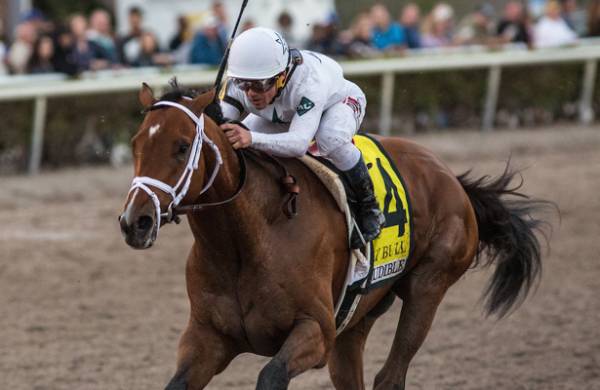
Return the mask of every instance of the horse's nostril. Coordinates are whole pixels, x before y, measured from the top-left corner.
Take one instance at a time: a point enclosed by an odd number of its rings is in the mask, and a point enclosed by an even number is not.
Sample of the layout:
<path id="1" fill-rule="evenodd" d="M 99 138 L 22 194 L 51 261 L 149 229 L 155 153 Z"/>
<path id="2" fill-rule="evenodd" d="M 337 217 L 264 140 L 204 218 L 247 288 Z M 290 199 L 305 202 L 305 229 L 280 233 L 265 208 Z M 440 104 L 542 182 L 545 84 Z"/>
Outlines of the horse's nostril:
<path id="1" fill-rule="evenodd" d="M 129 232 L 129 228 L 127 224 L 126 219 L 122 216 L 120 216 L 119 219 L 119 223 L 121 230 L 124 234 L 127 234 Z"/>
<path id="2" fill-rule="evenodd" d="M 153 223 L 153 219 L 149 216 L 143 216 L 138 219 L 136 224 L 138 229 L 142 231 L 146 231 L 150 229 L 152 227 Z"/>

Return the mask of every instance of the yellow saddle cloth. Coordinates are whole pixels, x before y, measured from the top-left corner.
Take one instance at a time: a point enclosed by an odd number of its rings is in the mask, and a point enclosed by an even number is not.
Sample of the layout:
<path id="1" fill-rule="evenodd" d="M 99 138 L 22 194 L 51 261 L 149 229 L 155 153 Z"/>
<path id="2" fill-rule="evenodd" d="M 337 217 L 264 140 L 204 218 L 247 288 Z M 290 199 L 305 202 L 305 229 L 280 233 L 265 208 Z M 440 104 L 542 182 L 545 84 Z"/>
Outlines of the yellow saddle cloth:
<path id="1" fill-rule="evenodd" d="M 375 139 L 367 135 L 356 135 L 353 139 L 355 145 L 360 149 L 370 174 L 374 187 L 376 198 L 385 217 L 385 223 L 379 237 L 372 242 L 371 259 L 372 267 L 368 289 L 373 288 L 385 281 L 390 280 L 404 271 L 412 246 L 412 219 L 409 199 L 401 176 L 383 148 Z"/>

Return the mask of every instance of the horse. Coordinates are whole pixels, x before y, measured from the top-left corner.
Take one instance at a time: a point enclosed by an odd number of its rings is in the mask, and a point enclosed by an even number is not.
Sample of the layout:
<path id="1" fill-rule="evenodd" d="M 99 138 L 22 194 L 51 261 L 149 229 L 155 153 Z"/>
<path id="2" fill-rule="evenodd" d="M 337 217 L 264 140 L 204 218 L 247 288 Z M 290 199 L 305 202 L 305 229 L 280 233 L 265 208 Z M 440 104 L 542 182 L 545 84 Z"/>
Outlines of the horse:
<path id="1" fill-rule="evenodd" d="M 132 248 L 147 249 L 155 242 L 160 227 L 177 219 L 177 210 L 186 215 L 194 240 L 186 265 L 186 278 L 190 307 L 189 321 L 179 341 L 176 371 L 166 390 L 202 389 L 238 355 L 246 352 L 272 357 L 258 375 L 256 390 L 287 389 L 291 379 L 310 369 L 327 366 L 335 389 L 364 389 L 363 354 L 368 333 L 378 317 L 388 309 L 396 297 L 402 299 L 401 313 L 389 355 L 374 381 L 374 389 L 404 389 L 409 364 L 424 341 L 444 294 L 468 269 L 481 263 L 496 265 L 495 271 L 485 292 L 487 313 L 502 317 L 522 303 L 542 269 L 539 231 L 544 221 L 533 216 L 543 208 L 543 201 L 527 198 L 513 182 L 518 173 L 508 168 L 498 177 L 469 178 L 470 172 L 457 176 L 433 153 L 416 143 L 397 137 L 376 137 L 393 160 L 404 179 L 412 205 L 414 248 L 402 277 L 364 295 L 345 331 L 336 336 L 334 306 L 344 285 L 349 259 L 348 231 L 343 214 L 322 182 L 299 159 L 283 158 L 279 161 L 295 178 L 301 193 L 296 197 L 298 215 L 290 220 L 280 209 L 288 194 L 279 181 L 280 168 L 267 158 L 245 151 L 235 151 L 218 125 L 203 112 L 214 96 L 214 90 L 193 96 L 177 88 L 158 99 L 145 83 L 137 94 L 146 114 L 132 141 L 135 177 L 119 219 L 123 237 Z M 488 261 L 478 261 L 483 254 Z"/>

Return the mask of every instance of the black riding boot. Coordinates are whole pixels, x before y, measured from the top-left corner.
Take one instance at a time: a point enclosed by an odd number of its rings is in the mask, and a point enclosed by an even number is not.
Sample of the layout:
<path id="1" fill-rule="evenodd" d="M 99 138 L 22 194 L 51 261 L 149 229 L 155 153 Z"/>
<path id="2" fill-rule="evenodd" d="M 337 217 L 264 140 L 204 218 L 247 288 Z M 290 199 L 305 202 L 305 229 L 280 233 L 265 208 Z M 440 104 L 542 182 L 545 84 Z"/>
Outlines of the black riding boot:
<path id="1" fill-rule="evenodd" d="M 356 249 L 363 247 L 365 243 L 372 241 L 380 234 L 381 228 L 385 222 L 384 216 L 380 210 L 376 199 L 374 193 L 373 185 L 367 168 L 361 155 L 359 162 L 352 168 L 344 173 L 348 179 L 352 188 L 355 193 L 358 206 L 357 215 L 357 221 L 364 240 L 364 244 L 355 229 L 351 238 L 351 248 Z"/>

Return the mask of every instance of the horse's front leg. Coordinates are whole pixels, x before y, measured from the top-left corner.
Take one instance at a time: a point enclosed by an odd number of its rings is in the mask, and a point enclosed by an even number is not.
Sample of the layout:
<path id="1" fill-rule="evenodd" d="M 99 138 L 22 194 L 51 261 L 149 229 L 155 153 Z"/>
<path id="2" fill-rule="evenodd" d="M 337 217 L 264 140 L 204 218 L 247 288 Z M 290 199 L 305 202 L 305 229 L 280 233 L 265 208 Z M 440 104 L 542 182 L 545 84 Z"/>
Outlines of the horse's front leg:
<path id="1" fill-rule="evenodd" d="M 325 329 L 315 319 L 309 318 L 298 320 L 280 350 L 275 356 L 260 372 L 256 388 L 258 390 L 287 390 L 290 379 L 309 369 L 316 367 L 323 367 L 327 361 L 327 357 L 335 338 L 335 330 L 333 324 Z"/>
<path id="2" fill-rule="evenodd" d="M 224 370 L 231 361 L 237 354 L 231 341 L 227 339 L 217 332 L 212 327 L 206 326 L 202 326 L 191 320 L 188 325 L 180 340 L 178 352 L 177 370 L 176 373 L 167 386 L 165 390 L 196 390 L 203 389 L 213 377 Z"/>

